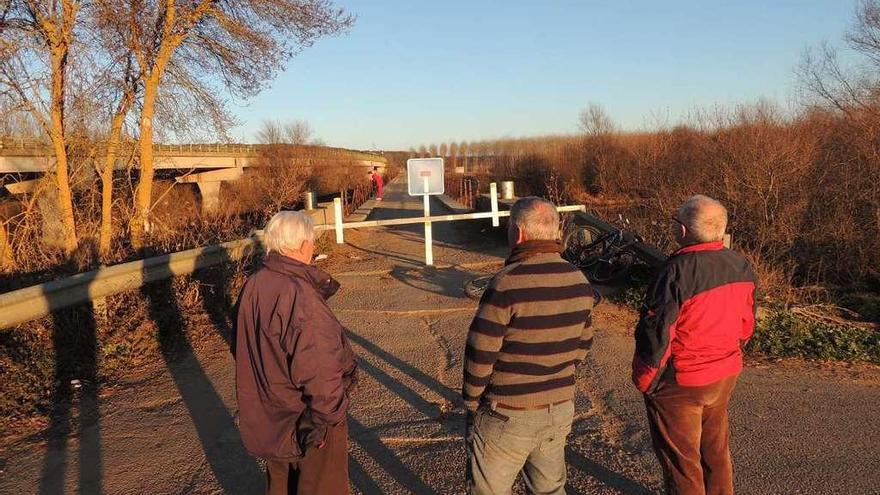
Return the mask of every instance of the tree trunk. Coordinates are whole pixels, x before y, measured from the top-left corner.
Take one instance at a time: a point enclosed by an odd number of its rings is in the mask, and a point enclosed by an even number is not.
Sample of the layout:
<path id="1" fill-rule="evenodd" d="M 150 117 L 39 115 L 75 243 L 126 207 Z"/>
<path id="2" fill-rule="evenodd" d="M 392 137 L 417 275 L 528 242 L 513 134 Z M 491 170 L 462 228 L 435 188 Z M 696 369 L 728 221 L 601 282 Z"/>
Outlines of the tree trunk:
<path id="1" fill-rule="evenodd" d="M 56 160 L 56 166 L 54 176 L 58 193 L 58 205 L 64 233 L 62 247 L 67 255 L 73 254 L 78 245 L 69 176 L 69 170 L 66 149 L 64 126 L 65 84 L 67 57 L 67 47 L 53 49 L 51 54 L 52 62 L 50 113 L 50 135 Z"/>
<path id="2" fill-rule="evenodd" d="M 122 126 L 129 106 L 125 103 L 121 103 L 112 120 L 110 133 L 108 137 L 107 150 L 104 162 L 104 167 L 100 172 L 102 187 L 102 203 L 101 222 L 99 242 L 99 254 L 102 259 L 106 259 L 110 253 L 112 237 L 112 196 L 113 176 Z"/>
<path id="3" fill-rule="evenodd" d="M 0 271 L 4 271 L 12 269 L 14 266 L 14 260 L 12 254 L 12 249 L 8 237 L 6 223 L 0 219 Z"/>
<path id="4" fill-rule="evenodd" d="M 161 76 L 155 73 L 145 80 L 143 103 L 140 122 L 138 146 L 140 171 L 135 200 L 135 216 L 132 220 L 131 229 L 131 242 L 134 249 L 139 250 L 144 247 L 144 235 L 147 230 L 150 212 L 154 171 L 153 154 L 153 128 L 152 123 L 155 112 L 155 102 L 157 95 Z"/>

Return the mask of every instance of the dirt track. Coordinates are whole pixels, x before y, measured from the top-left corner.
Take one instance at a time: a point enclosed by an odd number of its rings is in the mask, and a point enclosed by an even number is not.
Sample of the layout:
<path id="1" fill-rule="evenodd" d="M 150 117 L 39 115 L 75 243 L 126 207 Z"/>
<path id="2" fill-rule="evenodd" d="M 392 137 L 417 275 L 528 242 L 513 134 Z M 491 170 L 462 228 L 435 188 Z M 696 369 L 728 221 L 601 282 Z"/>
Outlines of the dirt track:
<path id="1" fill-rule="evenodd" d="M 421 226 L 346 232 L 347 245 L 336 250 L 324 265 L 342 281 L 343 289 L 331 305 L 347 327 L 361 359 L 362 378 L 350 416 L 352 485 L 357 493 L 451 494 L 463 492 L 462 412 L 459 397 L 464 336 L 475 304 L 462 296 L 461 285 L 468 278 L 498 268 L 506 250 L 498 236 L 484 230 L 488 224 L 434 225 L 436 269 L 422 268 Z M 233 419 L 235 410 L 230 356 L 221 337 L 194 348 L 182 333 L 172 334 L 165 362 L 135 372 L 127 382 L 100 392 L 97 405 L 73 404 L 70 426 L 19 440 L 0 454 L 0 493 L 151 493 L 261 493 L 261 466 L 243 451 Z M 877 493 L 880 479 L 880 373 L 875 368 L 832 366 L 788 362 L 779 364 L 752 363 L 743 375 L 732 408 L 733 445 L 738 493 Z M 592 356 L 579 372 L 576 422 L 568 450 L 570 494 L 613 493 L 653 493 L 658 487 L 658 470 L 650 450 L 638 395 L 627 383 L 633 313 L 605 304 L 596 312 L 597 340 Z M 372 218 L 419 216 L 420 201 L 405 200 L 402 184 L 389 184 L 385 203 L 373 211 Z M 170 318 L 162 324 L 171 328 L 181 321 Z M 80 417 L 78 410 L 100 412 Z"/>

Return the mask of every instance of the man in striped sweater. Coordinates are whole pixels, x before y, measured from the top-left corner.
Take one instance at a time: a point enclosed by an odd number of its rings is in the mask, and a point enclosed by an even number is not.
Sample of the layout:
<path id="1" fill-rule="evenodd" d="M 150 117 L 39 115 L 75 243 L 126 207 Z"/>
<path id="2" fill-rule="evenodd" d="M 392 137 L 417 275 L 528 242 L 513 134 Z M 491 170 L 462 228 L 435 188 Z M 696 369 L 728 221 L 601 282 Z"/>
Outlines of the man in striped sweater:
<path id="1" fill-rule="evenodd" d="M 582 272 L 561 258 L 558 239 L 559 217 L 553 204 L 540 198 L 531 197 L 518 200 L 511 209 L 508 236 L 512 250 L 504 268 L 495 276 L 481 300 L 479 308 L 469 330 L 465 354 L 463 396 L 468 412 L 466 443 L 468 452 L 468 494 L 508 494 L 520 470 L 530 493 L 565 494 L 566 471 L 564 450 L 574 414 L 575 366 L 584 358 L 592 340 L 590 313 L 595 301 L 593 292 Z"/>

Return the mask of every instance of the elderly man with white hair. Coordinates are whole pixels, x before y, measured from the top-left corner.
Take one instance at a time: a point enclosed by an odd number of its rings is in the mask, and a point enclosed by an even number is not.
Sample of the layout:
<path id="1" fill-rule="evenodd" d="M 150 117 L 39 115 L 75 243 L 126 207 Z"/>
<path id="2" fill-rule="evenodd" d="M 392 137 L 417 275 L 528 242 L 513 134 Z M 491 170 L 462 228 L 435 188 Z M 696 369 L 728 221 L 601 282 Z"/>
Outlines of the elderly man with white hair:
<path id="1" fill-rule="evenodd" d="M 356 378 L 355 356 L 341 325 L 327 306 L 326 300 L 338 290 L 339 284 L 330 276 L 311 264 L 314 247 L 314 231 L 311 218 L 300 212 L 284 211 L 275 215 L 266 226 L 264 242 L 267 253 L 261 268 L 248 278 L 239 297 L 233 347 L 236 369 L 236 389 L 239 408 L 239 423 L 243 444 L 250 453 L 267 461 L 267 494 L 349 493 L 346 414 L 349 404 L 349 391 Z"/>
<path id="2" fill-rule="evenodd" d="M 670 257 L 648 290 L 635 333 L 636 347 L 632 365 L 632 381 L 644 395 L 654 448 L 663 471 L 666 493 L 724 495 L 733 493 L 732 462 L 729 449 L 728 404 L 742 366 L 742 349 L 754 331 L 756 278 L 750 265 L 742 256 L 725 247 L 722 242 L 727 224 L 727 210 L 717 201 L 701 194 L 688 199 L 672 218 L 673 235 L 681 248 Z"/>
<path id="3" fill-rule="evenodd" d="M 595 301 L 593 291 L 583 273 L 560 256 L 561 247 L 558 241 L 559 217 L 554 204 L 536 197 L 519 199 L 512 207 L 508 231 L 511 252 L 503 268 L 491 281 L 469 329 L 465 354 L 463 396 L 468 412 L 466 445 L 468 454 L 467 477 L 469 494 L 507 494 L 521 471 L 529 494 L 564 495 L 566 478 L 565 449 L 574 414 L 575 366 L 584 359 L 592 342 L 591 311 Z"/>

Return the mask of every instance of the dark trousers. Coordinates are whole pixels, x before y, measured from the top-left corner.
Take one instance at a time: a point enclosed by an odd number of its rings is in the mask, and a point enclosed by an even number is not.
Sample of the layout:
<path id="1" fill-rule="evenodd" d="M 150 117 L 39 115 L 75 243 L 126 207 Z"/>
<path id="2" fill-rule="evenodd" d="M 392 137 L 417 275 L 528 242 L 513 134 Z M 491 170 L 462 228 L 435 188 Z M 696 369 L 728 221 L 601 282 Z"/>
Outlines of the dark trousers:
<path id="1" fill-rule="evenodd" d="M 733 495 L 732 463 L 729 448 L 728 404 L 738 377 L 732 376 L 706 386 L 688 387 L 665 383 L 661 384 L 656 393 L 645 397 L 646 406 L 654 449 L 663 470 L 667 495 Z"/>
<path id="2" fill-rule="evenodd" d="M 304 456 L 296 461 L 267 461 L 267 495 L 349 495 L 348 456 L 348 426 L 343 420 L 340 424 L 328 430 L 325 445 L 321 448 L 308 448 Z"/>

